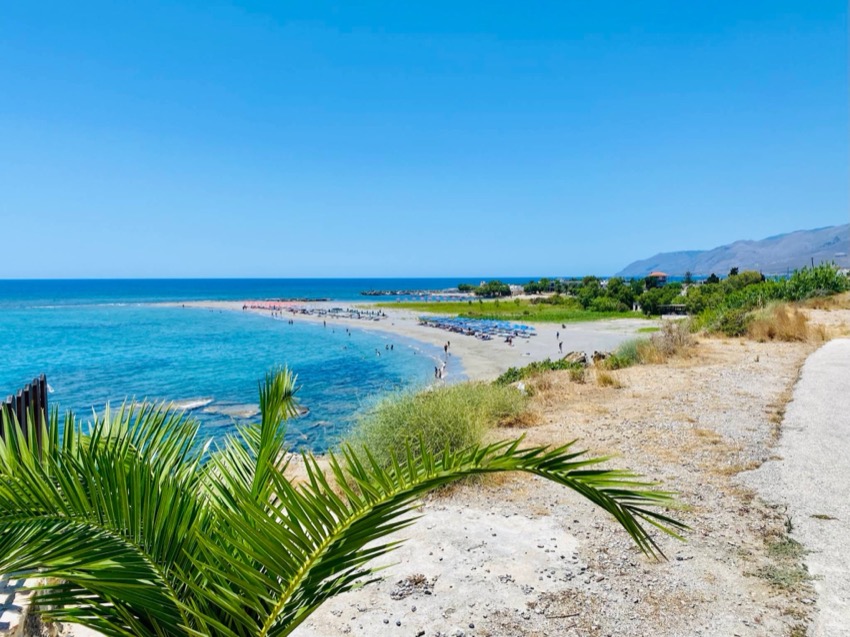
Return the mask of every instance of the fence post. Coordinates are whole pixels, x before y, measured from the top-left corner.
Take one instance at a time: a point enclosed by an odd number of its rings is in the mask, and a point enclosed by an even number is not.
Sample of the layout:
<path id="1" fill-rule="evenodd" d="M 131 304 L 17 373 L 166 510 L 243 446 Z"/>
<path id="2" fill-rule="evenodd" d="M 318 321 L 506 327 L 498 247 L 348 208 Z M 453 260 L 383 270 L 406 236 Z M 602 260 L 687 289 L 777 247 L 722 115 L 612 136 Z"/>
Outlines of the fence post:
<path id="1" fill-rule="evenodd" d="M 29 440 L 31 430 L 36 438 L 37 447 L 40 453 L 43 444 L 42 435 L 42 427 L 47 423 L 47 384 L 46 375 L 42 374 L 15 394 L 9 396 L 0 405 L 0 439 L 5 437 L 4 415 L 10 422 L 14 416 L 17 420 L 25 440 Z"/>

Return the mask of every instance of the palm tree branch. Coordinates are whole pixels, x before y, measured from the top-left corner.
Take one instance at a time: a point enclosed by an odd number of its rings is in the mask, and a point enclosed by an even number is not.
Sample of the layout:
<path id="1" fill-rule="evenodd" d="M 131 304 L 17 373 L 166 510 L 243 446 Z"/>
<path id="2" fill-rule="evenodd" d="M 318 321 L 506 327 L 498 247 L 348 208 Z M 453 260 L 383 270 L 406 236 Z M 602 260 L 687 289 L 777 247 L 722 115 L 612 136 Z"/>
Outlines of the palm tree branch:
<path id="1" fill-rule="evenodd" d="M 610 513 L 629 534 L 644 553 L 663 558 L 663 552 L 641 524 L 640 519 L 665 532 L 678 537 L 674 529 L 685 529 L 685 525 L 638 504 L 655 506 L 667 504 L 671 499 L 670 493 L 652 490 L 653 485 L 630 473 L 616 470 L 586 470 L 605 459 L 582 457 L 585 453 L 571 451 L 572 443 L 556 449 L 544 447 L 519 449 L 520 440 L 467 450 L 458 454 L 446 453 L 439 459 L 427 453 L 402 464 L 396 461 L 390 470 L 383 470 L 366 449 L 366 465 L 351 448 L 344 449 L 344 464 L 331 455 L 331 471 L 347 502 L 335 494 L 314 458 L 304 457 L 310 481 L 297 490 L 284 488 L 278 495 L 282 503 L 279 509 L 269 513 L 279 519 L 292 509 L 304 512 L 324 509 L 319 525 L 314 524 L 306 536 L 303 529 L 294 530 L 287 524 L 280 525 L 278 536 L 294 536 L 313 541 L 308 552 L 297 557 L 298 570 L 288 577 L 259 634 L 288 634 L 294 626 L 290 621 L 279 624 L 283 617 L 293 620 L 303 612 L 303 606 L 296 593 L 302 585 L 312 588 L 309 598 L 331 578 L 334 583 L 326 593 L 330 595 L 346 590 L 356 578 L 368 573 L 359 569 L 365 562 L 394 548 L 396 544 L 383 546 L 364 554 L 364 546 L 412 522 L 397 519 L 411 512 L 410 503 L 429 490 L 470 475 L 519 470 L 549 479 L 572 489 Z M 286 479 L 278 473 L 278 482 L 282 484 Z"/>
<path id="2" fill-rule="evenodd" d="M 153 557 L 139 544 L 111 528 L 88 519 L 77 519 L 62 515 L 43 513 L 39 515 L 4 515 L 0 543 L 0 570 L 9 574 L 34 575 L 68 581 L 113 603 L 133 588 L 135 601 L 142 595 L 145 603 L 140 607 L 147 609 L 151 616 L 173 624 L 178 620 L 185 625 L 189 621 L 176 601 L 180 598 L 167 575 Z M 61 615 L 60 609 L 49 613 L 57 617 Z"/>

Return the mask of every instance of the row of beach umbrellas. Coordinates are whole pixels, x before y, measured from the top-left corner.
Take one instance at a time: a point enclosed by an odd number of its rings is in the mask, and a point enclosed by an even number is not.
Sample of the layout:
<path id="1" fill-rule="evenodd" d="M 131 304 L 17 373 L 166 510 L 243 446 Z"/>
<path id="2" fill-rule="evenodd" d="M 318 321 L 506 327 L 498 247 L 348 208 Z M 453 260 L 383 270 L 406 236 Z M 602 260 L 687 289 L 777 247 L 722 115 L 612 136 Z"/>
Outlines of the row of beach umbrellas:
<path id="1" fill-rule="evenodd" d="M 458 317 L 446 317 L 420 316 L 420 323 L 434 327 L 460 333 L 470 334 L 478 336 L 495 336 L 506 337 L 511 336 L 530 337 L 536 335 L 534 327 L 526 325 L 491 319 L 478 319 Z"/>

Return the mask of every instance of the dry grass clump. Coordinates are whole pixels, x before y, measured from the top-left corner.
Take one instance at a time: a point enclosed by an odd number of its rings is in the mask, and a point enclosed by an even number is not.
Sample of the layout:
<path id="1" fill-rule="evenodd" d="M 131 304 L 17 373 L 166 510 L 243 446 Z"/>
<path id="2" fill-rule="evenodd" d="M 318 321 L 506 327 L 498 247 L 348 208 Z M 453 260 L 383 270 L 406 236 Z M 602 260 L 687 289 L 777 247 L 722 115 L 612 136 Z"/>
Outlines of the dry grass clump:
<path id="1" fill-rule="evenodd" d="M 587 373 L 586 368 L 582 367 L 577 367 L 569 370 L 569 377 L 571 381 L 576 383 L 583 384 L 586 382 L 586 377 Z"/>
<path id="2" fill-rule="evenodd" d="M 666 362 L 669 356 L 665 352 L 658 344 L 653 337 L 637 344 L 636 348 L 638 361 L 639 364 L 662 364 Z"/>
<path id="3" fill-rule="evenodd" d="M 531 378 L 526 386 L 527 390 L 531 390 L 528 395 L 535 395 L 538 393 L 546 393 L 552 390 L 553 384 L 551 375 L 547 373 L 542 373 Z"/>
<path id="4" fill-rule="evenodd" d="M 542 419 L 539 413 L 533 410 L 524 410 L 503 416 L 498 422 L 498 427 L 524 429 L 534 427 L 542 424 Z"/>
<path id="5" fill-rule="evenodd" d="M 661 356 L 665 359 L 675 356 L 684 354 L 696 344 L 691 332 L 690 320 L 678 320 L 676 321 L 665 321 L 660 331 L 652 335 L 650 342 Z"/>
<path id="6" fill-rule="evenodd" d="M 756 315 L 749 325 L 748 330 L 748 337 L 760 342 L 774 341 L 793 342 L 805 342 L 815 340 L 824 340 L 826 335 L 822 326 L 811 326 L 807 317 L 801 310 L 783 303 L 766 310 Z"/>
<path id="7" fill-rule="evenodd" d="M 807 308 L 825 310 L 850 309 L 850 291 L 844 293 L 830 296 L 814 297 L 803 302 L 802 305 Z"/>
<path id="8" fill-rule="evenodd" d="M 572 396 L 575 390 L 575 383 L 571 382 L 568 375 L 558 372 L 546 372 L 526 382 L 526 387 L 531 400 L 529 408 L 532 412 L 536 409 L 544 411 L 561 405 Z"/>
<path id="9" fill-rule="evenodd" d="M 662 364 L 672 357 L 684 355 L 694 346 L 695 342 L 690 330 L 690 324 L 688 320 L 680 321 L 665 321 L 662 327 L 649 338 L 632 339 L 621 344 L 617 350 L 601 362 L 602 367 L 609 370 L 619 369 L 639 364 Z"/>
<path id="10" fill-rule="evenodd" d="M 614 375 L 608 372 L 598 369 L 596 372 L 596 382 L 599 387 L 608 387 L 616 389 L 624 388 L 624 386 Z"/>

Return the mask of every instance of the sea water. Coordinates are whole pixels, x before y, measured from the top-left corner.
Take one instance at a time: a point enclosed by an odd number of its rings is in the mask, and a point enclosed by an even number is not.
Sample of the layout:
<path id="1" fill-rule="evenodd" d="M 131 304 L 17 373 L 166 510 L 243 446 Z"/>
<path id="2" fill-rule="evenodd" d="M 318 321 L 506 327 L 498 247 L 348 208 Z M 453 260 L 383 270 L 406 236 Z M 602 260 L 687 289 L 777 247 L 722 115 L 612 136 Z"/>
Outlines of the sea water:
<path id="1" fill-rule="evenodd" d="M 253 313 L 155 305 L 159 302 L 196 299 L 321 298 L 359 299 L 361 289 L 445 289 L 457 280 L 420 280 L 250 281 L 0 281 L 0 343 L 2 347 L 0 394 L 12 393 L 38 374 L 46 373 L 51 390 L 49 403 L 87 418 L 109 403 L 114 407 L 127 400 L 173 403 L 201 422 L 203 435 L 215 437 L 232 430 L 235 422 L 251 420 L 257 414 L 258 385 L 267 371 L 287 364 L 298 376 L 298 398 L 309 413 L 288 423 L 288 435 L 293 447 L 322 451 L 334 445 L 349 429 L 359 412 L 387 393 L 422 387 L 432 381 L 435 361 L 443 353 L 438 348 L 383 332 L 358 330 L 356 321 L 327 324 L 289 319 L 285 312 L 281 320 Z M 458 370 L 450 367 L 449 372 L 457 378 Z"/>
<path id="2" fill-rule="evenodd" d="M 345 301 L 368 300 L 360 293 L 381 290 L 443 290 L 455 287 L 462 282 L 477 284 L 485 277 L 467 277 L 463 278 L 374 279 L 115 279 L 93 280 L 0 280 L 0 307 L 32 307 L 54 305 L 172 302 L 196 300 L 298 299 L 329 299 Z M 508 283 L 524 283 L 533 277 L 502 279 Z M 388 298 L 404 298 L 403 295 Z"/>

